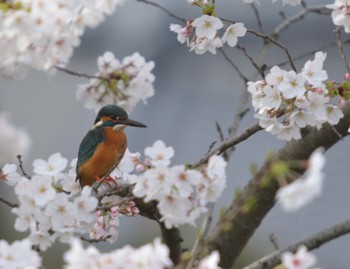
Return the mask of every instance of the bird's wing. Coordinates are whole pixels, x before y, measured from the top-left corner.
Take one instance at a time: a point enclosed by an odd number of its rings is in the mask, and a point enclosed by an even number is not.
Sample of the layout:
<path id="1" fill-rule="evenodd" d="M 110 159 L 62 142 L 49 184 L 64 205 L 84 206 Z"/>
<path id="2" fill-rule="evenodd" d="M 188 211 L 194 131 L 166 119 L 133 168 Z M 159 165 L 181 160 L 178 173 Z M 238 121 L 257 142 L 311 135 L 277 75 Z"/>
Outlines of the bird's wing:
<path id="1" fill-rule="evenodd" d="M 106 140 L 103 128 L 97 128 L 89 131 L 83 139 L 80 145 L 78 155 L 77 167 L 76 171 L 78 176 L 79 166 L 90 158 L 94 153 L 98 145 L 99 144 Z"/>

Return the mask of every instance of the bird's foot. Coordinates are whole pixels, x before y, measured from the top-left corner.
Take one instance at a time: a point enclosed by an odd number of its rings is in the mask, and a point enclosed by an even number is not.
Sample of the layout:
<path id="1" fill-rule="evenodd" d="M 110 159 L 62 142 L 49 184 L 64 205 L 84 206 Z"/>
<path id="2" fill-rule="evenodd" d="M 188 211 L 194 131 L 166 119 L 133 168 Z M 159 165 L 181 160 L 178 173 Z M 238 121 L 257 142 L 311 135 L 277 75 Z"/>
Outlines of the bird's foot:
<path id="1" fill-rule="evenodd" d="M 119 186 L 118 182 L 112 177 L 109 176 L 107 177 L 104 179 L 103 178 L 103 183 L 104 183 L 110 187 L 111 187 L 111 184 L 109 183 L 113 183 L 117 189 Z M 102 179 L 102 178 L 96 177 L 96 179 L 99 183 Z"/>

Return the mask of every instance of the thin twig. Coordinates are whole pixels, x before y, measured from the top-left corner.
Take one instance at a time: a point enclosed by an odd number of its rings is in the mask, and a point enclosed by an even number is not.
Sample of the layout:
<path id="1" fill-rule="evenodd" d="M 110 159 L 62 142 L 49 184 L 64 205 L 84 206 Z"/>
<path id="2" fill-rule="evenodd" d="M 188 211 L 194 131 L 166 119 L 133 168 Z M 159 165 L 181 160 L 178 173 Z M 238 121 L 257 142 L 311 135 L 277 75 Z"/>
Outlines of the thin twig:
<path id="1" fill-rule="evenodd" d="M 324 6 L 314 6 L 312 7 L 307 7 L 302 10 L 298 13 L 294 15 L 287 18 L 284 18 L 283 22 L 276 27 L 275 28 L 272 34 L 272 36 L 274 39 L 278 38 L 281 33 L 282 32 L 287 28 L 291 26 L 294 23 L 301 20 L 309 13 L 328 14 L 330 14 L 331 11 Z"/>
<path id="2" fill-rule="evenodd" d="M 258 26 L 261 32 L 264 33 L 265 33 L 265 32 L 262 21 L 259 10 L 256 6 L 256 4 L 252 3 L 251 6 L 254 12 L 255 16 L 257 20 Z"/>
<path id="3" fill-rule="evenodd" d="M 282 253 L 287 252 L 295 252 L 299 246 L 304 245 L 306 246 L 308 250 L 316 249 L 326 243 L 343 235 L 350 233 L 350 220 L 348 220 L 330 227 L 322 231 L 315 234 L 308 238 L 274 252 L 251 264 L 243 268 L 246 269 L 255 269 L 272 268 L 280 263 L 281 261 L 280 257 Z"/>
<path id="4" fill-rule="evenodd" d="M 308 52 L 302 54 L 298 56 L 294 57 L 294 61 L 299 60 L 314 54 L 319 51 L 321 51 L 337 45 L 337 42 L 331 42 L 331 43 L 321 46 Z M 289 63 L 288 61 L 284 61 L 276 64 L 273 64 L 276 65 L 280 67 Z M 348 39 L 343 42 L 343 45 L 348 44 L 350 43 L 350 39 Z M 269 69 L 273 66 L 271 65 L 266 68 Z"/>
<path id="5" fill-rule="evenodd" d="M 339 27 L 336 27 L 335 31 L 336 39 L 339 51 L 339 53 L 344 63 L 345 67 L 347 71 L 347 73 L 350 73 L 350 68 L 348 63 L 347 58 L 344 52 L 343 44 L 341 38 L 341 31 Z"/>
<path id="6" fill-rule="evenodd" d="M 136 0 L 136 1 L 151 5 L 156 7 L 164 12 L 169 16 L 185 23 L 186 23 L 187 20 L 186 19 L 179 16 L 178 16 L 167 9 L 159 4 L 151 1 L 145 0 Z"/>
<path id="7" fill-rule="evenodd" d="M 12 208 L 17 208 L 18 206 L 18 204 L 14 203 L 12 203 L 8 201 L 2 197 L 0 195 L 0 202 L 1 202 Z"/>
<path id="8" fill-rule="evenodd" d="M 225 51 L 221 48 L 220 48 L 218 49 L 220 53 L 224 56 L 225 60 L 232 66 L 242 79 L 246 83 L 250 80 L 243 74 L 239 68 L 228 56 Z"/>
<path id="9" fill-rule="evenodd" d="M 97 79 L 102 80 L 109 81 L 109 79 L 104 77 L 92 75 L 87 74 L 83 73 L 81 73 L 71 70 L 58 66 L 53 66 L 58 70 L 67 73 L 67 74 L 79 77 L 82 77 L 90 79 Z"/>
<path id="10" fill-rule="evenodd" d="M 265 76 L 262 68 L 260 68 L 254 60 L 252 56 L 249 55 L 245 47 L 238 45 L 236 45 L 236 48 L 240 49 L 252 64 L 256 70 L 261 76 L 263 79 Z"/>
<path id="11" fill-rule="evenodd" d="M 224 135 L 221 127 L 217 121 L 216 120 L 215 126 L 216 124 L 217 133 L 218 131 L 221 142 L 224 140 Z"/>
<path id="12" fill-rule="evenodd" d="M 275 235 L 276 234 L 271 233 L 269 237 L 270 241 L 274 247 L 276 251 L 277 250 L 279 249 L 279 246 L 277 238 Z"/>
<path id="13" fill-rule="evenodd" d="M 24 167 L 23 169 L 23 164 L 22 157 L 19 153 L 16 157 L 17 157 L 19 163 L 19 167 L 21 172 L 23 176 L 29 179 L 31 178 L 31 176 L 25 172 Z"/>
<path id="14" fill-rule="evenodd" d="M 197 162 L 188 166 L 191 168 L 195 168 L 207 162 L 210 157 L 217 154 L 220 154 L 230 148 L 243 141 L 247 139 L 254 134 L 263 129 L 260 127 L 258 122 L 257 122 L 238 135 L 232 136 L 226 139 L 217 147 L 213 149 Z"/>
<path id="15" fill-rule="evenodd" d="M 294 71 L 297 71 L 296 67 L 293 61 L 293 59 L 290 54 L 288 49 L 280 43 L 277 41 L 272 37 L 268 35 L 254 31 L 255 30 L 248 29 L 247 32 L 251 33 L 268 41 L 272 43 L 280 48 L 284 51 L 287 56 L 288 59 L 291 66 Z"/>
<path id="16" fill-rule="evenodd" d="M 91 243 L 94 243 L 105 242 L 112 236 L 110 235 L 106 236 L 105 238 L 97 239 L 88 239 L 84 237 L 80 237 L 81 240 Z"/>
<path id="17" fill-rule="evenodd" d="M 208 234 L 210 226 L 212 222 L 213 218 L 214 207 L 215 203 L 211 202 L 212 203 L 209 203 L 207 207 L 208 209 L 207 213 L 200 229 L 200 231 L 197 236 L 196 240 L 192 249 L 191 253 L 194 255 L 202 242 L 205 240 Z M 192 268 L 193 262 L 195 262 L 194 258 L 193 260 L 192 258 L 189 263 L 186 267 L 187 268 Z"/>

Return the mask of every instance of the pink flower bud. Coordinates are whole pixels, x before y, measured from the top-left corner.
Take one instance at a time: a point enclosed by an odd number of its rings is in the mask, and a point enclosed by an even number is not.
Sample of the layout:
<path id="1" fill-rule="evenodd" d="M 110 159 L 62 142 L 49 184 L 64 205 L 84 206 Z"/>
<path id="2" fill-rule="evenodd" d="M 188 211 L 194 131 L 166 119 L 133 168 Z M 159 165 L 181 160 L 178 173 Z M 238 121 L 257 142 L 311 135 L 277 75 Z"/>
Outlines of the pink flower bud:
<path id="1" fill-rule="evenodd" d="M 135 168 L 135 169 L 137 173 L 141 173 L 145 171 L 145 166 L 142 164 L 137 164 Z"/>
<path id="2" fill-rule="evenodd" d="M 346 73 L 344 76 L 344 80 L 350 80 L 350 73 Z"/>

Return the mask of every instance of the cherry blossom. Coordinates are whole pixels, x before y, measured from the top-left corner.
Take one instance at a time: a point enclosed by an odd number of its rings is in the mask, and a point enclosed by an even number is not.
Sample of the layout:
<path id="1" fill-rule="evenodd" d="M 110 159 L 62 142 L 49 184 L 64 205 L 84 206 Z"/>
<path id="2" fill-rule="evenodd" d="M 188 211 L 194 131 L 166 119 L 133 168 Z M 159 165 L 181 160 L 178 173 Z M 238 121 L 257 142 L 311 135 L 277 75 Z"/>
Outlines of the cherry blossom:
<path id="1" fill-rule="evenodd" d="M 159 140 L 158 140 L 151 146 L 153 147 L 147 147 L 145 150 L 145 155 L 151 159 L 151 164 L 155 166 L 160 166 L 160 165 L 164 166 L 168 166 L 170 163 L 171 158 L 174 156 L 174 149 L 171 147 L 166 147 L 166 146 L 163 141 Z"/>
<path id="2" fill-rule="evenodd" d="M 292 212 L 297 210 L 309 203 L 321 194 L 323 185 L 324 175 L 322 172 L 324 166 L 325 160 L 323 153 L 323 149 L 319 148 L 312 153 L 309 159 L 309 165 L 303 176 L 289 184 L 280 188 L 276 194 L 276 199 L 281 205 L 284 210 L 288 212 Z"/>
<path id="3" fill-rule="evenodd" d="M 47 203 L 55 198 L 56 192 L 52 185 L 52 181 L 50 178 L 43 176 L 36 175 L 31 178 L 30 183 L 28 187 L 28 192 L 26 195 L 34 200 L 37 205 L 42 206 L 47 204 Z"/>
<path id="4" fill-rule="evenodd" d="M 226 28 L 226 30 L 222 38 L 223 43 L 227 42 L 228 45 L 232 47 L 236 46 L 238 39 L 238 37 L 241 37 L 245 35 L 247 31 L 247 29 L 245 28 L 243 23 L 235 23 Z"/>
<path id="5" fill-rule="evenodd" d="M 192 23 L 192 24 L 195 28 L 195 32 L 198 38 L 206 38 L 210 40 L 214 39 L 215 35 L 216 37 L 217 30 L 222 29 L 223 25 L 222 21 L 218 18 L 213 16 L 206 15 L 202 15 L 201 17 L 195 19 Z"/>
<path id="6" fill-rule="evenodd" d="M 317 260 L 315 255 L 309 252 L 308 252 L 307 248 L 303 245 L 298 248 L 298 249 L 296 253 L 294 254 L 290 252 L 286 252 L 282 253 L 281 257 L 282 263 L 286 268 L 287 269 L 311 269 L 315 265 Z"/>
<path id="7" fill-rule="evenodd" d="M 331 14 L 333 22 L 335 25 L 344 27 L 345 32 L 350 32 L 350 1 L 348 0 L 335 0 L 333 4 L 327 5 L 328 8 L 333 10 Z"/>
<path id="8" fill-rule="evenodd" d="M 220 269 L 219 265 L 218 264 L 220 260 L 219 252 L 218 251 L 214 251 L 208 256 L 207 256 L 200 261 L 198 266 L 197 269 Z"/>
<path id="9" fill-rule="evenodd" d="M 3 179 L 8 185 L 12 186 L 16 185 L 21 178 L 21 177 L 19 173 L 17 173 L 17 166 L 14 164 L 5 164 L 1 170 L 0 171 L 0 179 Z"/>
<path id="10" fill-rule="evenodd" d="M 14 241 L 11 245 L 4 240 L 0 240 L 0 268 L 17 269 L 37 269 L 41 268 L 42 262 L 41 264 L 41 259 L 38 253 L 32 249 L 32 245 L 28 239 L 26 239 L 19 241 Z"/>
<path id="11" fill-rule="evenodd" d="M 169 250 L 165 245 L 161 243 L 160 239 L 156 238 L 152 243 L 144 245 L 138 248 L 134 248 L 130 246 L 125 246 L 122 248 L 106 253 L 100 253 L 94 246 L 90 246 L 86 249 L 83 248 L 82 242 L 78 239 L 73 239 L 71 242 L 71 248 L 64 254 L 65 266 L 66 269 L 77 269 L 100 268 L 132 268 L 155 269 L 164 269 L 172 265 L 172 263 L 169 257 Z"/>
<path id="12" fill-rule="evenodd" d="M 189 36 L 191 33 L 193 28 L 191 23 L 187 22 L 187 25 L 184 27 L 180 26 L 182 25 L 174 24 L 170 24 L 170 31 L 174 32 L 178 34 L 177 39 L 181 44 L 185 43 L 185 42 L 189 43 Z"/>
<path id="13" fill-rule="evenodd" d="M 33 165 L 34 169 L 33 170 L 35 174 L 46 176 L 53 176 L 57 175 L 65 169 L 67 165 L 68 161 L 67 159 L 62 157 L 61 153 L 56 153 L 51 155 L 47 161 L 40 159 L 38 159 L 34 160 Z"/>

